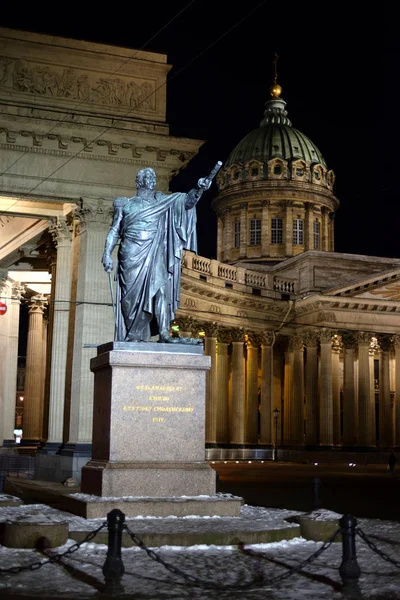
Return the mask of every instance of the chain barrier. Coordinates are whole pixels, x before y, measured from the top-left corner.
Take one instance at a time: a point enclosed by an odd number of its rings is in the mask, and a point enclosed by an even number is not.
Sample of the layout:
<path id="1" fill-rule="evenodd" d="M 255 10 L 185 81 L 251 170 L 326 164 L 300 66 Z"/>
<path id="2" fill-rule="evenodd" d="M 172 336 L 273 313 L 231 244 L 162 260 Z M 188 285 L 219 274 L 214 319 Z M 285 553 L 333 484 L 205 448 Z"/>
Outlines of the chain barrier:
<path id="1" fill-rule="evenodd" d="M 279 582 L 289 577 L 293 574 L 300 572 L 304 567 L 309 565 L 313 563 L 321 554 L 329 548 L 338 536 L 342 533 L 342 529 L 338 528 L 335 533 L 330 536 L 322 545 L 319 549 L 298 565 L 290 568 L 287 572 L 267 580 L 263 580 L 263 585 L 268 585 Z M 247 550 L 244 548 L 240 548 L 243 552 L 254 557 L 259 561 L 263 558 L 268 560 L 269 557 L 260 554 L 252 550 Z"/>
<path id="2" fill-rule="evenodd" d="M 356 532 L 363 540 L 369 547 L 369 548 L 377 554 L 384 560 L 392 564 L 398 568 L 400 568 L 400 562 L 397 561 L 391 558 L 374 544 L 360 528 L 356 528 Z"/>
<path id="3" fill-rule="evenodd" d="M 20 566 L 15 566 L 4 569 L 5 568 L 0 568 L 0 575 L 11 574 L 18 574 L 24 571 L 34 571 L 39 569 L 43 566 L 47 564 L 54 563 L 60 561 L 64 557 L 73 553 L 79 549 L 83 544 L 88 542 L 92 540 L 99 532 L 107 526 L 107 522 L 104 522 L 100 527 L 95 530 L 91 532 L 80 542 L 76 543 L 72 545 L 64 552 L 60 554 L 56 554 L 49 556 L 49 558 L 45 560 L 36 562 L 28 565 Z"/>
<path id="4" fill-rule="evenodd" d="M 155 552 L 148 548 L 140 538 L 125 525 L 124 527 L 135 544 L 145 551 L 150 558 L 165 567 L 168 571 L 185 579 L 188 583 L 198 585 L 205 588 L 223 591 L 232 589 L 236 590 L 253 588 L 258 584 L 264 586 L 281 581 L 289 577 L 289 576 L 302 570 L 304 566 L 309 565 L 326 550 L 329 548 L 336 538 L 341 532 L 341 527 L 324 542 L 320 548 L 309 557 L 296 566 L 289 569 L 289 571 L 281 575 L 266 580 L 261 570 L 261 563 L 260 558 L 266 558 L 265 556 L 261 556 L 251 550 L 245 550 L 243 546 L 239 545 L 239 549 L 247 555 L 257 558 L 256 570 L 252 569 L 254 578 L 252 582 L 240 585 L 236 584 L 224 585 L 213 584 L 186 573 L 177 567 L 165 561 Z"/>

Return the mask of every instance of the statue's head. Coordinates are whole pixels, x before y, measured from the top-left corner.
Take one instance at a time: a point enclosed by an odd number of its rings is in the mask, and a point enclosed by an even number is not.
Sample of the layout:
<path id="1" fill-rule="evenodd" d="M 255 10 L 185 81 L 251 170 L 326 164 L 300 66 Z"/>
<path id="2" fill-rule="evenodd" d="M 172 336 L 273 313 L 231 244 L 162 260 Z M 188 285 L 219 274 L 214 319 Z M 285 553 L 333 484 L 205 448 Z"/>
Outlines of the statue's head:
<path id="1" fill-rule="evenodd" d="M 155 189 L 156 183 L 156 176 L 155 171 L 151 168 L 145 168 L 140 170 L 137 174 L 136 179 L 136 184 L 138 188 Z"/>

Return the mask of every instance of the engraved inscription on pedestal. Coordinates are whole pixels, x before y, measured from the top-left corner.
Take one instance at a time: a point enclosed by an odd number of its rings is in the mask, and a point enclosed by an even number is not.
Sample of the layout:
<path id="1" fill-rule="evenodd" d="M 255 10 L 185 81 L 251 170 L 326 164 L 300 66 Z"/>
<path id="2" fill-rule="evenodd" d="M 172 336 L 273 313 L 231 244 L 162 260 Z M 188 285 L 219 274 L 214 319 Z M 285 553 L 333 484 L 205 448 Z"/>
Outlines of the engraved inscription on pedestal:
<path id="1" fill-rule="evenodd" d="M 210 357 L 196 354 L 160 353 L 141 351 L 117 351 L 104 352 L 91 361 L 91 369 L 95 374 L 92 459 L 82 470 L 82 492 L 102 496 L 165 496 L 215 494 L 215 473 L 205 461 L 205 375 L 210 366 Z"/>

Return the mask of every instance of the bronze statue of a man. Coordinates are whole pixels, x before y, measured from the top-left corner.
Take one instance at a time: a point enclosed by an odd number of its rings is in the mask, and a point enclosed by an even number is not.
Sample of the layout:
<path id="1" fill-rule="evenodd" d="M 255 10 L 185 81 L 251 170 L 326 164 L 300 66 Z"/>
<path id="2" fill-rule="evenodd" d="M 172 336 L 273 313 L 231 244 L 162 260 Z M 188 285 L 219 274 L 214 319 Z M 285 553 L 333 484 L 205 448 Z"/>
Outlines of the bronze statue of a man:
<path id="1" fill-rule="evenodd" d="M 209 189 L 212 179 L 223 163 L 217 163 L 209 177 L 199 179 L 198 186 L 187 193 L 178 193 L 166 194 L 155 191 L 156 183 L 156 174 L 152 168 L 145 168 L 139 171 L 136 178 L 137 194 L 131 198 L 119 197 L 114 200 L 114 209 L 113 222 L 107 237 L 102 262 L 106 272 L 111 273 L 113 266 L 111 254 L 116 244 L 120 240 L 116 273 L 117 289 L 115 316 L 116 323 L 115 340 L 137 342 L 150 340 L 152 332 L 150 326 L 154 316 L 158 329 L 160 342 L 173 342 L 169 329 L 180 301 L 180 278 L 182 253 L 185 248 L 197 253 L 196 220 L 196 205 L 203 192 Z"/>

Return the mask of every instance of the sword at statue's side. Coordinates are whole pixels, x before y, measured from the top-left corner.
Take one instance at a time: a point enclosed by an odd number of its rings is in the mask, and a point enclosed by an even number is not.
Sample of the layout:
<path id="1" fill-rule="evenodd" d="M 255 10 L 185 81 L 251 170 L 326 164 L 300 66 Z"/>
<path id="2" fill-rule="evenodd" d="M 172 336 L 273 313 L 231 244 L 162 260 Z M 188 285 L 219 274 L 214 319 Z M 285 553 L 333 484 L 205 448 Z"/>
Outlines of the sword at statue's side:
<path id="1" fill-rule="evenodd" d="M 109 271 L 108 274 L 109 278 L 109 282 L 111 298 L 113 310 L 114 317 L 115 329 L 117 326 L 117 321 L 116 308 L 113 295 L 112 278 L 111 271 Z"/>

